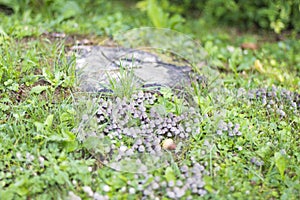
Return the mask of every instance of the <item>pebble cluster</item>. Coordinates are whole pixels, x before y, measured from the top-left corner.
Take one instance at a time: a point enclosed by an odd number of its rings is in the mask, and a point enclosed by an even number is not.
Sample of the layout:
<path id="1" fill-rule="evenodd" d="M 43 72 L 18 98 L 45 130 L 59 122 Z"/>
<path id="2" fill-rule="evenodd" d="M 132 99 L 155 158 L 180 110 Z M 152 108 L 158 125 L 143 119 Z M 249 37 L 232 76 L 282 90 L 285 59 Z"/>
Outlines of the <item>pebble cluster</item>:
<path id="1" fill-rule="evenodd" d="M 231 137 L 236 136 L 241 136 L 242 134 L 240 130 L 240 124 L 236 123 L 236 124 L 231 123 L 233 122 L 229 122 L 227 123 L 222 120 L 221 120 L 218 125 L 218 128 L 216 133 L 218 134 L 216 135 L 223 135 L 224 133 Z"/>
<path id="2" fill-rule="evenodd" d="M 166 181 L 159 176 L 146 175 L 144 180 L 141 182 L 147 182 L 150 178 L 152 181 L 145 187 L 139 187 L 143 195 L 143 199 L 161 199 L 162 196 L 167 197 L 171 199 L 180 199 L 184 197 L 187 199 L 193 199 L 192 195 L 203 196 L 208 193 L 204 188 L 205 184 L 203 180 L 202 181 L 203 174 L 208 174 L 204 166 L 198 163 L 194 163 L 189 168 L 187 165 L 183 165 L 179 168 L 181 175 L 175 180 Z M 135 178 L 139 179 L 138 174 Z M 164 191 L 164 193 L 161 192 Z"/>
<path id="3" fill-rule="evenodd" d="M 244 88 L 240 88 L 237 92 L 237 97 L 242 97 L 248 101 L 252 103 L 258 103 L 265 109 L 267 114 L 272 114 L 276 115 L 281 118 L 287 117 L 290 113 L 292 114 L 299 115 L 300 103 L 300 94 L 285 89 L 281 89 L 274 86 L 270 88 L 262 88 L 254 89 L 246 91 Z M 231 137 L 237 136 L 241 136 L 242 132 L 240 129 L 240 124 L 234 124 L 230 121 L 226 123 L 221 119 L 217 127 L 216 134 L 221 135 L 226 134 Z"/>
<path id="4" fill-rule="evenodd" d="M 128 180 L 126 185 L 117 190 L 122 193 L 127 193 L 131 195 L 139 194 L 142 200 L 151 199 L 158 200 L 163 198 L 174 199 L 186 199 L 190 200 L 195 199 L 195 196 L 202 197 L 206 195 L 207 191 L 204 189 L 205 183 L 203 180 L 203 175 L 208 175 L 208 172 L 206 171 L 204 166 L 197 163 L 193 163 L 190 167 L 186 165 L 179 166 L 180 175 L 176 176 L 175 181 L 174 179 L 167 181 L 163 176 L 155 175 L 148 173 L 139 174 L 135 174 L 133 180 Z M 84 193 L 91 198 L 95 200 L 106 200 L 110 198 L 105 194 L 111 191 L 111 187 L 105 184 L 102 187 L 104 194 L 100 194 L 94 191 L 88 186 L 83 186 L 82 189 Z M 74 192 L 69 192 L 69 200 L 80 200 L 81 198 L 73 193 Z"/>
<path id="5" fill-rule="evenodd" d="M 281 89 L 274 86 L 271 86 L 273 87 L 269 89 L 265 88 L 262 88 L 250 90 L 248 92 L 248 98 L 252 101 L 257 100 L 261 101 L 261 104 L 266 108 L 269 113 L 275 113 L 282 118 L 286 117 L 287 113 L 291 111 L 295 114 L 299 114 L 300 104 L 300 94 L 285 89 Z"/>
<path id="6" fill-rule="evenodd" d="M 132 96 L 132 100 L 128 101 L 125 97 L 124 99 L 116 98 L 113 102 L 113 100 L 101 98 L 99 102 L 99 107 L 96 114 L 99 129 L 104 126 L 102 133 L 113 141 L 117 140 L 121 141 L 121 145 L 117 147 L 115 145 L 110 148 L 118 148 L 119 155 L 130 156 L 136 152 L 141 153 L 158 154 L 162 151 L 161 144 L 164 139 L 171 138 L 178 141 L 179 140 L 187 139 L 191 133 L 197 129 L 188 119 L 193 118 L 190 116 L 197 112 L 185 112 L 180 115 L 176 115 L 171 112 L 162 114 L 160 111 L 160 107 L 155 105 L 157 98 L 157 94 L 153 94 L 149 92 L 143 92 L 141 91 L 137 94 Z M 124 137 L 132 139 L 132 143 L 128 144 L 122 143 Z"/>
<path id="7" fill-rule="evenodd" d="M 194 162 L 189 166 L 185 165 L 180 168 L 180 176 L 177 176 L 175 181 L 167 181 L 163 178 L 153 177 L 150 182 L 148 177 L 154 176 L 150 173 L 151 169 L 149 163 L 145 163 L 146 158 L 142 155 L 154 155 L 153 160 L 150 160 L 150 165 L 156 163 L 155 158 L 166 161 L 164 166 L 170 166 L 172 161 L 165 157 L 165 150 L 171 150 L 174 155 L 177 150 L 176 143 L 182 143 L 191 136 L 191 134 L 199 132 L 198 125 L 201 119 L 200 115 L 192 108 L 188 108 L 178 115 L 168 111 L 159 104 L 157 102 L 160 94 L 155 92 L 145 92 L 141 91 L 132 96 L 131 100 L 118 98 L 100 98 L 98 102 L 98 108 L 95 115 L 97 123 L 98 131 L 94 135 L 101 138 L 108 138 L 111 142 L 105 151 L 109 156 L 102 158 L 101 162 L 116 169 L 125 171 L 126 163 L 119 165 L 123 161 L 127 161 L 130 165 L 132 172 L 138 172 L 136 176 L 142 176 L 146 177 L 136 189 L 130 188 L 129 194 L 137 191 L 143 195 L 143 199 L 160 199 L 163 195 L 171 199 L 177 199 L 190 195 L 189 199 L 193 199 L 192 194 L 203 196 L 208 192 L 204 188 L 204 182 L 202 179 L 203 174 L 207 173 L 204 166 Z M 156 169 L 162 166 L 156 166 Z M 136 178 L 140 181 L 140 177 Z M 161 191 L 165 191 L 164 195 Z"/>

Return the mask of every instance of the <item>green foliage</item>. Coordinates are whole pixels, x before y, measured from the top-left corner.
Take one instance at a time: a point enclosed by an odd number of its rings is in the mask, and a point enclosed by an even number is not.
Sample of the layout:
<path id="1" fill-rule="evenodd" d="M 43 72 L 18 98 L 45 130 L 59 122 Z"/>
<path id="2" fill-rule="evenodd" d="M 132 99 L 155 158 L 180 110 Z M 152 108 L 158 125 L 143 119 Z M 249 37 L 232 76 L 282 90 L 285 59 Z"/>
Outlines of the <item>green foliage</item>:
<path id="1" fill-rule="evenodd" d="M 163 8 L 159 6 L 156 0 L 146 0 L 138 3 L 138 7 L 142 10 L 146 11 L 149 18 L 154 26 L 158 28 L 167 28 L 176 29 L 177 26 L 181 25 L 184 21 L 184 20 L 179 14 L 175 14 L 171 16 L 169 15 L 171 14 L 163 10 Z"/>
<path id="2" fill-rule="evenodd" d="M 165 171 L 165 177 L 168 182 L 171 181 L 176 181 L 176 177 L 175 176 L 174 171 L 171 167 L 167 167 Z"/>
<path id="3" fill-rule="evenodd" d="M 284 179 L 284 174 L 287 167 L 287 160 L 284 155 L 281 154 L 283 153 L 277 152 L 274 155 L 274 161 L 277 168 L 280 173 L 282 179 Z"/>
<path id="4" fill-rule="evenodd" d="M 280 0 L 273 1 L 265 0 L 257 0 L 251 1 L 241 0 L 237 1 L 231 0 L 226 1 L 220 0 L 206 0 L 202 1 L 192 0 L 186 0 L 182 1 L 174 0 L 170 0 L 164 5 L 171 5 L 177 13 L 183 13 L 187 15 L 190 13 L 197 13 L 197 16 L 201 15 L 205 20 L 206 22 L 230 25 L 234 25 L 245 29 L 252 28 L 256 26 L 266 29 L 271 29 L 277 33 L 279 33 L 284 30 L 288 30 L 292 29 L 299 32 L 300 30 L 300 2 L 291 0 L 284 1 Z"/>
<path id="5" fill-rule="evenodd" d="M 41 0 L 43 1 L 29 0 L 24 1 L 14 0 L 10 1 L 4 0 L 0 0 L 0 3 L 13 9 L 14 13 L 11 15 L 5 15 L 0 12 L 2 20 L 5 26 L 0 26 L 0 35 L 8 35 L 19 38 L 31 36 L 38 36 L 48 31 L 50 32 L 54 30 L 58 32 L 64 32 L 78 34 L 84 33 L 102 35 L 111 35 L 116 32 L 122 30 L 126 30 L 135 25 L 134 19 L 138 17 L 134 16 L 142 13 L 137 13 L 128 12 L 125 14 L 120 11 L 120 5 L 115 6 L 112 2 L 102 0 L 96 1 L 86 1 L 72 0 L 68 1 L 52 0 Z M 86 18 L 90 19 L 88 23 L 86 23 Z"/>

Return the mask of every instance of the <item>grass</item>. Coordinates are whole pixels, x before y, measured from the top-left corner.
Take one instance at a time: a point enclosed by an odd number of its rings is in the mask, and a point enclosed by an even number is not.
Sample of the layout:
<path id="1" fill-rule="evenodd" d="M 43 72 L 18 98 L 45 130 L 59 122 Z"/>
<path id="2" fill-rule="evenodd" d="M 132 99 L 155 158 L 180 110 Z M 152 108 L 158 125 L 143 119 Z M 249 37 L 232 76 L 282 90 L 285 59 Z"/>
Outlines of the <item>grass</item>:
<path id="1" fill-rule="evenodd" d="M 41 14 L 32 8 L 45 9 L 42 5 L 26 5 L 12 4 L 17 13 L 8 16 L 0 12 L 2 23 L 0 27 L 0 193 L 1 199 L 65 199 L 72 192 L 83 199 L 89 199 L 88 188 L 100 195 L 105 195 L 113 199 L 140 199 L 143 195 L 143 191 L 151 182 L 151 177 L 147 179 L 145 175 L 116 171 L 101 164 L 87 149 L 84 143 L 78 139 L 76 129 L 80 123 L 80 111 L 76 106 L 76 96 L 75 57 L 67 57 L 66 52 L 69 44 L 67 38 L 92 38 L 112 36 L 119 31 L 123 31 L 135 27 L 148 26 L 150 22 L 141 18 L 146 14 L 130 7 L 126 9 L 116 2 L 112 3 L 97 1 L 94 6 L 83 3 L 65 5 L 65 11 L 59 10 L 60 4 L 49 5 L 46 14 Z M 299 139 L 299 98 L 298 108 L 293 109 L 290 101 L 282 97 L 280 92 L 283 88 L 296 93 L 300 93 L 300 43 L 296 36 L 277 41 L 256 33 L 238 33 L 232 28 L 215 28 L 205 29 L 202 20 L 187 20 L 186 24 L 178 29 L 198 39 L 208 54 L 207 63 L 198 73 L 208 78 L 207 84 L 193 82 L 191 87 L 186 88 L 187 93 L 183 96 L 177 96 L 171 91 L 163 91 L 156 104 L 166 112 L 178 115 L 192 106 L 201 120 L 195 123 L 192 119 L 186 119 L 187 123 L 195 124 L 196 128 L 187 142 L 185 154 L 176 158 L 172 168 L 160 168 L 152 172 L 153 177 L 157 176 L 164 180 L 180 179 L 175 167 L 184 163 L 188 165 L 194 160 L 202 164 L 208 173 L 203 176 L 207 193 L 203 199 L 242 199 L 246 197 L 250 199 L 296 199 L 300 198 Z M 250 98 L 248 92 L 260 88 L 267 88 L 271 93 L 273 84 L 279 91 L 267 101 L 273 101 L 269 108 L 263 104 L 261 98 Z M 230 137 L 225 130 L 222 135 L 216 134 L 222 121 L 240 125 L 241 136 Z M 124 79 L 125 83 L 119 92 L 120 97 L 125 96 L 130 100 L 132 91 L 123 91 L 131 88 L 130 81 Z M 255 50 L 243 50 L 240 45 L 246 42 L 259 43 L 259 48 Z M 52 39 L 45 32 L 64 32 L 69 37 L 62 39 Z M 163 187 L 154 194 L 166 198 L 167 187 Z M 112 79 L 113 87 L 118 87 Z M 284 111 L 285 115 L 280 114 L 280 110 Z M 135 88 L 138 92 L 142 88 Z"/>

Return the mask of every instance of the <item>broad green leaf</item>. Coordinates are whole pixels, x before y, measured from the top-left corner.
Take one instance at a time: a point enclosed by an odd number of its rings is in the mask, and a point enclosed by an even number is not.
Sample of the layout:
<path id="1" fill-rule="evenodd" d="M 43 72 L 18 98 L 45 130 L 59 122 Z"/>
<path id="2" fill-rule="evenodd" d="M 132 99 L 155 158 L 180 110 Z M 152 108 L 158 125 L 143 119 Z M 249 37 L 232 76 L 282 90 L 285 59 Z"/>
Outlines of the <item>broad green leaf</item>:
<path id="1" fill-rule="evenodd" d="M 63 129 L 62 128 L 62 133 L 60 134 L 56 134 L 52 135 L 47 139 L 50 141 L 65 142 L 65 141 L 70 142 L 71 140 L 71 142 L 75 140 L 76 137 L 75 134 L 67 130 Z"/>
<path id="2" fill-rule="evenodd" d="M 62 133 L 65 138 L 67 138 L 68 141 L 74 141 L 76 137 L 74 133 L 65 129 L 62 129 Z"/>
<path id="3" fill-rule="evenodd" d="M 38 85 L 38 86 L 33 87 L 30 92 L 30 94 L 39 94 L 44 91 L 48 89 L 48 86 L 42 86 Z"/>
<path id="4" fill-rule="evenodd" d="M 61 114 L 60 117 L 60 121 L 63 123 L 65 123 L 73 119 L 71 118 L 74 117 L 70 114 L 71 113 L 65 112 Z"/>
<path id="5" fill-rule="evenodd" d="M 171 181 L 175 181 L 176 179 L 176 177 L 175 177 L 173 169 L 171 167 L 167 167 L 165 173 L 165 177 L 168 182 Z"/>
<path id="6" fill-rule="evenodd" d="M 101 145 L 99 146 L 100 143 L 97 137 L 88 137 L 83 143 L 83 147 L 87 148 L 89 150 L 101 147 Z"/>
<path id="7" fill-rule="evenodd" d="M 24 178 L 20 180 L 18 180 L 18 181 L 14 183 L 14 192 L 21 196 L 26 196 L 24 195 L 28 194 L 29 190 L 28 192 L 27 184 L 28 180 Z"/>
<path id="8" fill-rule="evenodd" d="M 3 30 L 2 26 L 0 26 L 0 35 L 7 37 L 8 37 L 7 33 Z"/>
<path id="9" fill-rule="evenodd" d="M 14 192 L 10 190 L 2 190 L 1 192 L 0 190 L 0 195 L 1 199 L 9 200 L 13 200 L 14 198 Z"/>
<path id="10" fill-rule="evenodd" d="M 160 6 L 158 5 L 156 0 L 148 0 L 147 3 L 147 13 L 148 15 L 155 27 L 160 28 L 168 27 L 167 26 L 167 21 L 169 18 L 169 17 L 168 13 L 164 13 L 164 12 Z"/>
<path id="11" fill-rule="evenodd" d="M 61 185 L 66 183 L 67 182 L 68 182 L 69 177 L 67 173 L 62 171 L 58 171 L 57 175 L 54 177 L 54 178 L 58 184 L 62 184 Z"/>
<path id="12" fill-rule="evenodd" d="M 44 125 L 48 127 L 49 128 L 52 126 L 53 120 L 54 115 L 52 114 L 50 115 L 48 115 L 44 123 Z"/>
<path id="13" fill-rule="evenodd" d="M 60 135 L 59 135 L 55 134 L 57 135 L 52 135 L 46 139 L 49 141 L 53 141 L 60 142 L 67 141 L 67 138 L 65 138 Z"/>
<path id="14" fill-rule="evenodd" d="M 82 12 L 82 10 L 78 4 L 74 1 L 69 1 L 65 2 L 63 6 L 60 9 L 61 12 L 64 18 L 65 19 L 69 19 L 67 18 L 73 17 L 77 15 L 80 15 Z"/>
<path id="15" fill-rule="evenodd" d="M 169 19 L 170 28 L 174 29 L 176 26 L 176 25 L 181 24 L 185 22 L 185 19 L 179 15 L 177 14 L 173 16 Z"/>
<path id="16" fill-rule="evenodd" d="M 285 27 L 285 25 L 282 21 L 278 20 L 274 21 L 272 21 L 270 25 L 271 27 L 275 32 L 275 33 L 279 34 Z"/>
<path id="17" fill-rule="evenodd" d="M 17 83 L 13 83 L 12 85 L 8 87 L 9 90 L 16 91 L 17 92 L 19 88 L 19 84 Z"/>
<path id="18" fill-rule="evenodd" d="M 44 130 L 44 124 L 39 122 L 34 122 L 34 124 L 37 130 L 37 132 L 40 132 Z"/>
<path id="19" fill-rule="evenodd" d="M 110 139 L 104 138 L 105 139 L 100 139 L 96 137 L 89 137 L 84 141 L 83 145 L 86 149 L 94 151 L 96 153 L 103 153 L 107 150 L 104 150 L 108 147 L 110 147 L 111 143 Z"/>
<path id="20" fill-rule="evenodd" d="M 78 143 L 75 139 L 74 141 L 69 141 L 63 142 L 64 149 L 68 152 L 72 152 L 76 150 L 78 147 Z"/>
<path id="21" fill-rule="evenodd" d="M 283 180 L 284 178 L 284 173 L 287 166 L 287 161 L 285 157 L 279 152 L 277 152 L 274 154 L 275 164 L 282 178 Z"/>
<path id="22" fill-rule="evenodd" d="M 211 177 L 209 176 L 205 176 L 203 179 L 205 183 L 205 189 L 209 192 L 213 192 L 213 181 Z"/>

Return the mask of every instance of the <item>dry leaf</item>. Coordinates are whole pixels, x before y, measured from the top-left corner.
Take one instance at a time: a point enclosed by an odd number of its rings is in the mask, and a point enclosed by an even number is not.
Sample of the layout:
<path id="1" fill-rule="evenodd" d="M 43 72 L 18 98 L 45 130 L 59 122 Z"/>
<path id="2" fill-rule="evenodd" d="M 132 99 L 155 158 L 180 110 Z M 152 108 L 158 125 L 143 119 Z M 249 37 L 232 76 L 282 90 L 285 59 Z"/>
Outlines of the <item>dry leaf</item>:
<path id="1" fill-rule="evenodd" d="M 258 49 L 258 45 L 254 43 L 243 43 L 242 45 L 241 43 L 241 48 L 244 49 L 254 50 Z"/>

